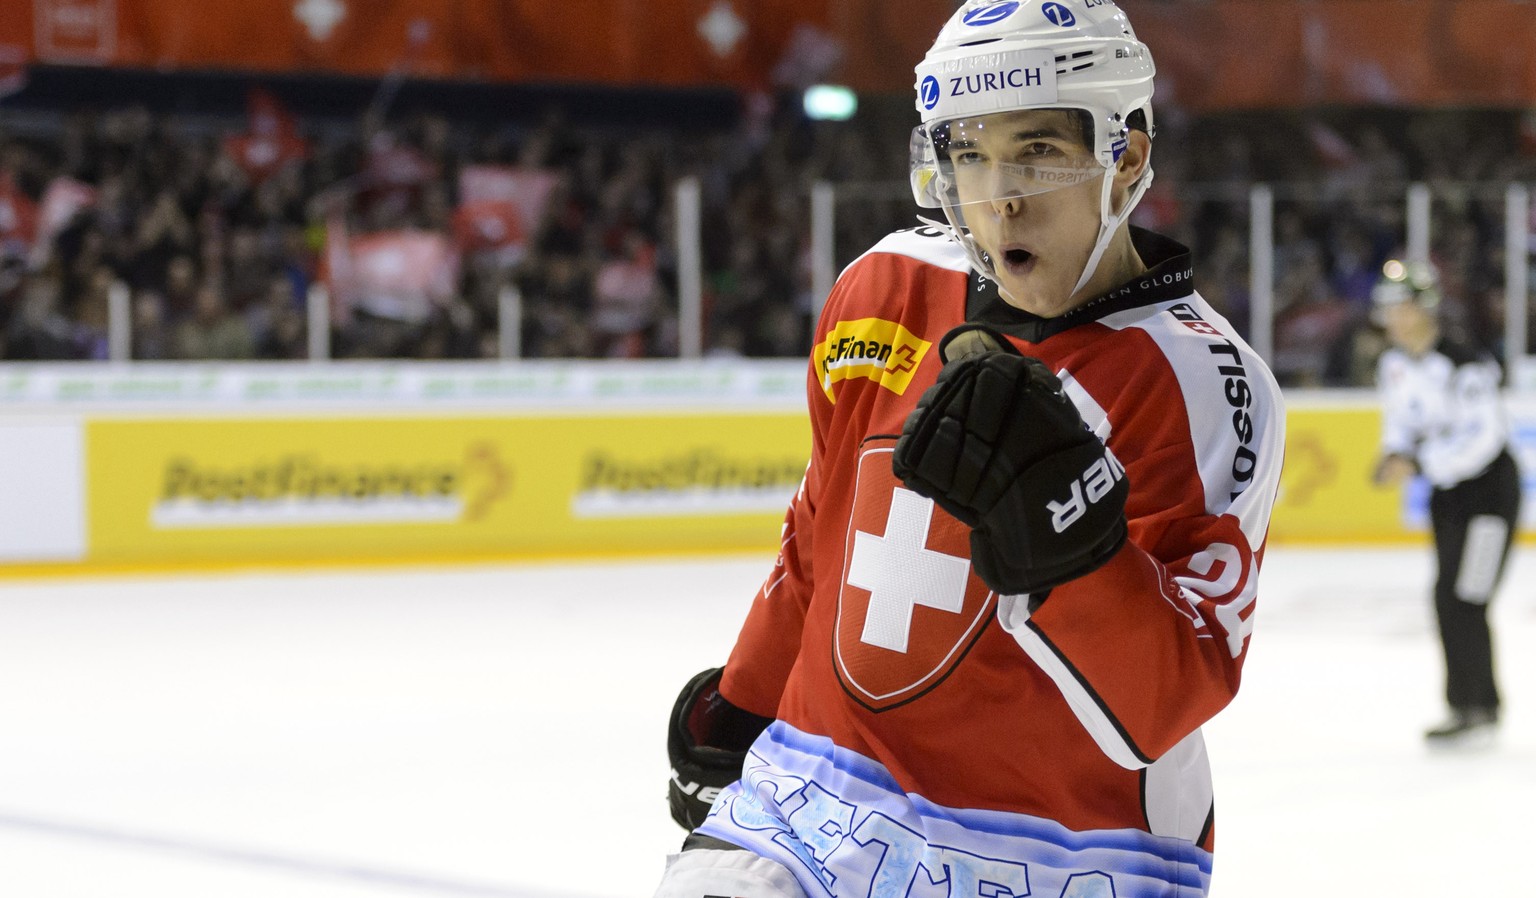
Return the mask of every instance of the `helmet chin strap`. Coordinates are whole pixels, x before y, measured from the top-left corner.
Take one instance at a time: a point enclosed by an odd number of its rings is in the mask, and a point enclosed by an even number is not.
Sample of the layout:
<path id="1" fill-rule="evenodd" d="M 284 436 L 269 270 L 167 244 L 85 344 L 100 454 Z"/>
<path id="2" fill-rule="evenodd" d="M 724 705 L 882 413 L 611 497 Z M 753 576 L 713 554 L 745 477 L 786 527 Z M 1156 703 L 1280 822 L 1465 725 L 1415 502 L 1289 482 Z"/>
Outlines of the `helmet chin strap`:
<path id="1" fill-rule="evenodd" d="M 1114 233 L 1123 217 L 1113 215 L 1111 209 L 1114 167 L 1106 168 L 1105 174 L 1101 182 L 1100 215 L 1100 226 L 1097 238 L 1081 274 L 1068 296 L 1074 296 L 1092 279 Z"/>
<path id="2" fill-rule="evenodd" d="M 1121 212 L 1117 214 L 1112 213 L 1112 193 L 1115 167 L 1107 167 L 1102 184 L 1100 209 L 1101 221 L 1098 237 L 1081 274 L 1070 295 L 1075 295 L 1086 286 L 1095 274 L 1110 241 L 1121 225 L 1130 215 L 1151 183 L 1152 171 L 1149 167 L 1133 188 Z"/>

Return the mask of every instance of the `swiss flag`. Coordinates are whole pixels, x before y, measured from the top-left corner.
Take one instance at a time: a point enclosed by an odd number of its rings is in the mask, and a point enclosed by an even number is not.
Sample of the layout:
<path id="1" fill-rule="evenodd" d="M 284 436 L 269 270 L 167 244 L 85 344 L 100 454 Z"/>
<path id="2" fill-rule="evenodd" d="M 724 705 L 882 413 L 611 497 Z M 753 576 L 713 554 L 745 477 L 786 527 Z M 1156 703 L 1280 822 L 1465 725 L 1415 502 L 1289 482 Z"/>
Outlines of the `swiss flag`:
<path id="1" fill-rule="evenodd" d="M 541 220 L 558 177 L 555 173 L 537 169 L 491 165 L 466 165 L 459 173 L 460 203 L 454 217 L 455 236 L 465 251 L 519 249 L 524 244 Z"/>
<path id="2" fill-rule="evenodd" d="M 896 438 L 872 438 L 863 444 L 860 456 L 835 629 L 834 664 L 840 683 L 851 698 L 872 711 L 883 711 L 911 702 L 939 684 L 970 651 L 987 626 L 995 606 L 992 593 L 970 568 L 969 528 L 927 499 L 909 490 L 893 475 L 890 462 Z"/>
<path id="3" fill-rule="evenodd" d="M 428 319 L 434 306 L 452 297 L 458 286 L 460 255 L 449 237 L 432 231 L 398 230 L 351 236 L 338 218 L 328 229 L 322 277 L 331 295 L 333 316 L 344 319 L 354 308 L 382 317 L 413 323 Z"/>
<path id="4" fill-rule="evenodd" d="M 224 145 L 225 152 L 244 169 L 253 182 L 260 183 L 289 163 L 306 159 L 308 155 L 308 144 L 299 135 L 296 121 L 275 96 L 262 88 L 252 88 L 248 94 L 248 129 L 246 133 L 227 138 Z"/>
<path id="5" fill-rule="evenodd" d="M 515 203 L 503 200 L 481 200 L 473 202 L 461 203 L 455 212 L 453 222 L 455 237 L 460 247 L 467 251 L 497 249 L 522 245 L 526 238 L 521 212 Z"/>

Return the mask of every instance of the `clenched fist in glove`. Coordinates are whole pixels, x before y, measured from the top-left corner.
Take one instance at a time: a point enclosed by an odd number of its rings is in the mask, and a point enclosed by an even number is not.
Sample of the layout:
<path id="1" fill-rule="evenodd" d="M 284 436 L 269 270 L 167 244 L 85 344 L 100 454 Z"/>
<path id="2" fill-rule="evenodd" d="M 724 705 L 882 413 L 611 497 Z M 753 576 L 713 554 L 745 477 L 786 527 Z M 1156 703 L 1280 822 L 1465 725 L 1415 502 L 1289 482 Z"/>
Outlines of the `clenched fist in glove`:
<path id="1" fill-rule="evenodd" d="M 1128 490 L 1123 467 L 1087 427 L 1059 381 L 1039 360 L 1022 355 L 1002 335 L 978 325 L 963 325 L 950 332 L 939 345 L 945 367 L 906 420 L 893 454 L 893 471 L 910 489 L 929 498 L 971 528 L 972 563 L 979 577 L 998 594 L 1039 593 L 1099 568 L 1122 546 L 1127 534 L 1124 506 Z"/>

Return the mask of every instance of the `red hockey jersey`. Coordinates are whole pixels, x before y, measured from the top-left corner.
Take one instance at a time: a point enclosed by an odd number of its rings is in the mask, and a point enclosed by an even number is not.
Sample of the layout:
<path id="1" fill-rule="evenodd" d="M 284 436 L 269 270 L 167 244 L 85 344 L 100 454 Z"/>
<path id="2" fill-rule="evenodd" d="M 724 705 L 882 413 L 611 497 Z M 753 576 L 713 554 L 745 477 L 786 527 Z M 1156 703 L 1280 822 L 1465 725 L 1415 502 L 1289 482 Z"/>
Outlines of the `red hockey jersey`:
<path id="1" fill-rule="evenodd" d="M 725 670 L 722 691 L 732 703 L 777 720 L 752 747 L 741 782 L 725 791 L 700 831 L 772 857 L 790 867 L 811 896 L 1152 896 L 1205 894 L 1215 824 L 1209 770 L 1199 728 L 1236 693 L 1254 612 L 1258 574 L 1283 455 L 1283 407 L 1270 371 L 1195 290 L 1187 249 L 1146 231 L 1132 233 L 1149 271 L 1065 316 L 1045 320 L 1011 308 L 969 270 L 963 255 L 939 230 L 920 227 L 890 235 L 843 272 L 820 319 L 808 383 L 814 454 L 785 519 L 781 554 L 752 607 Z M 995 596 L 969 567 L 968 528 L 893 477 L 890 454 L 904 421 L 942 366 L 936 347 L 945 333 L 966 320 L 986 322 L 1058 374 L 1084 419 L 1124 466 L 1130 539 L 1106 565 L 1041 597 Z"/>

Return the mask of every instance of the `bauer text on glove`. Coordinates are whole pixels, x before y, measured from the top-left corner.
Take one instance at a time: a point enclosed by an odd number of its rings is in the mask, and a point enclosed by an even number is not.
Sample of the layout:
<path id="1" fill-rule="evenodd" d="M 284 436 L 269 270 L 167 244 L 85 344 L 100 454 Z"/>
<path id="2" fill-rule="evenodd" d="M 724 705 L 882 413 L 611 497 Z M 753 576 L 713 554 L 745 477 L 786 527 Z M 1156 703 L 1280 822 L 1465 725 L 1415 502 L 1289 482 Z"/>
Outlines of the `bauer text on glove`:
<path id="1" fill-rule="evenodd" d="M 946 365 L 905 422 L 893 456 L 893 471 L 912 490 L 928 497 L 971 528 L 972 563 L 979 577 L 998 594 L 1040 593 L 1099 568 L 1121 547 L 1127 535 L 1124 507 L 1128 489 L 1123 466 L 1085 424 L 1057 378 L 1039 360 L 1022 355 L 1000 334 L 976 325 L 964 325 L 947 334 L 939 348 Z"/>

